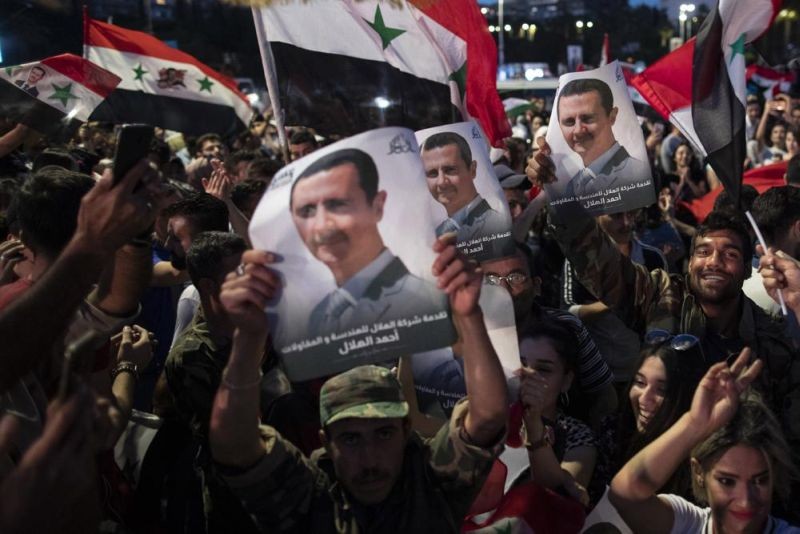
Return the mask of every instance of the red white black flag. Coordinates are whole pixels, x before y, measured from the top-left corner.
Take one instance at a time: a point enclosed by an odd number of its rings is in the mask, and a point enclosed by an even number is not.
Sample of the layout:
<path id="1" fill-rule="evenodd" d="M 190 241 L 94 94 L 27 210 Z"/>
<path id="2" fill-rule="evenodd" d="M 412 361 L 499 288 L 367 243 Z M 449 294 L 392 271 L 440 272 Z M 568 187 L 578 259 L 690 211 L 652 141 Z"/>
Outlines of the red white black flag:
<path id="1" fill-rule="evenodd" d="M 0 72 L 0 108 L 5 115 L 46 135 L 56 137 L 68 137 L 83 122 L 87 120 L 95 108 L 103 102 L 120 82 L 119 77 L 76 55 L 63 54 L 35 62 L 3 68 Z"/>
<path id="2" fill-rule="evenodd" d="M 256 13 L 262 18 L 275 61 L 278 83 L 287 123 L 313 126 L 322 133 L 352 134 L 381 126 L 403 126 L 418 130 L 473 118 L 477 120 L 494 145 L 511 133 L 496 87 L 496 49 L 478 5 L 472 0 L 415 0 L 394 2 L 358 1 L 274 3 Z"/>
<path id="3" fill-rule="evenodd" d="M 192 135 L 214 132 L 225 136 L 246 128 L 252 115 L 252 109 L 245 96 L 238 91 L 235 81 L 210 68 L 190 55 L 174 48 L 148 34 L 86 18 L 84 40 L 88 58 L 120 76 L 122 80 L 118 88 L 96 111 L 92 118 L 120 123 L 127 122 L 142 122 Z"/>

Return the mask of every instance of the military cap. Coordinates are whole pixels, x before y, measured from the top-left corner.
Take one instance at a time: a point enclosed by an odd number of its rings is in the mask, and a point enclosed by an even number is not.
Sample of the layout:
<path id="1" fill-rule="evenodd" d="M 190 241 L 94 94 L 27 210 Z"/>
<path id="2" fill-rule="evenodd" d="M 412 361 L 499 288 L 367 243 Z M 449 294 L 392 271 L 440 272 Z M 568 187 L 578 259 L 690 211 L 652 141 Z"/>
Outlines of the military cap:
<path id="1" fill-rule="evenodd" d="M 320 394 L 320 411 L 321 423 L 323 427 L 336 421 L 348 418 L 401 418 L 407 416 L 409 408 L 402 391 L 399 381 L 391 371 L 382 367 L 369 365 L 354 368 L 331 378 L 323 385 Z"/>

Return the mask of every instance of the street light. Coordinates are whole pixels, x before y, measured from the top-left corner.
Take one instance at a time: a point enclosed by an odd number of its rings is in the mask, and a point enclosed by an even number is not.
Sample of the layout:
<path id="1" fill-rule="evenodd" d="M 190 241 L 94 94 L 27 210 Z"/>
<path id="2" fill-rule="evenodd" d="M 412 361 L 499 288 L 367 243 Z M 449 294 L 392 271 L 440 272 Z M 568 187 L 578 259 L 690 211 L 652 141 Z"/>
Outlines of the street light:
<path id="1" fill-rule="evenodd" d="M 512 29 L 511 25 L 510 24 L 506 24 L 504 25 L 504 29 L 506 32 L 510 32 Z"/>
<path id="2" fill-rule="evenodd" d="M 586 24 L 587 29 L 588 28 L 592 28 L 593 27 L 593 23 L 592 21 L 588 21 Z"/>
<path id="3" fill-rule="evenodd" d="M 575 24 L 576 28 L 581 29 L 584 27 L 584 22 L 580 20 L 577 20 Z"/>
<path id="4" fill-rule="evenodd" d="M 495 30 L 495 26 L 490 24 L 488 28 L 490 33 L 493 33 Z"/>
<path id="5" fill-rule="evenodd" d="M 483 15 L 486 15 L 488 12 L 489 11 L 487 7 L 482 7 L 481 10 L 480 10 Z"/>
<path id="6" fill-rule="evenodd" d="M 527 23 L 523 23 L 522 26 L 522 30 L 528 30 L 530 27 L 531 26 Z"/>

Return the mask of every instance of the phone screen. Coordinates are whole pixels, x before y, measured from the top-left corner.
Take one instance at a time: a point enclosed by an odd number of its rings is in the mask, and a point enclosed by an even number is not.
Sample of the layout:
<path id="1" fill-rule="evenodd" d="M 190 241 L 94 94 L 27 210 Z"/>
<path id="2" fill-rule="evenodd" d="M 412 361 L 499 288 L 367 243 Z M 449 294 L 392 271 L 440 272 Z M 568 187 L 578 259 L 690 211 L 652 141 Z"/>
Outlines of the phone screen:
<path id="1" fill-rule="evenodd" d="M 115 146 L 113 170 L 114 180 L 116 184 L 124 177 L 127 172 L 149 153 L 154 135 L 154 127 L 143 124 L 126 124 L 121 127 L 118 132 Z"/>

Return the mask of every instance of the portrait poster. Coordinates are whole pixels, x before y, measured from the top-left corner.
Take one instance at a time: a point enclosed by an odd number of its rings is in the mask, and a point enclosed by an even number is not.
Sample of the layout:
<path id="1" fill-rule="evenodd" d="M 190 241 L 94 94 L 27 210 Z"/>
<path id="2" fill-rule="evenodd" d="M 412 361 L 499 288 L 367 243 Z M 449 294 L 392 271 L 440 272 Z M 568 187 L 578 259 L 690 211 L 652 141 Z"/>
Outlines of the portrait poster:
<path id="1" fill-rule="evenodd" d="M 649 161 L 642 132 L 632 104 L 620 63 L 616 61 L 595 70 L 570 73 L 560 77 L 546 140 L 551 149 L 557 181 L 546 186 L 551 206 L 559 220 L 582 213 L 594 216 L 632 210 L 652 204 L 655 200 L 655 193 Z"/>
<path id="2" fill-rule="evenodd" d="M 278 171 L 255 211 L 249 230 L 254 248 L 275 252 L 280 258 L 273 266 L 282 279 L 282 290 L 267 310 L 274 342 L 291 380 L 301 381 L 338 373 L 359 365 L 391 360 L 404 355 L 450 345 L 455 340 L 447 295 L 437 289 L 431 270 L 435 255 L 431 247 L 436 238 L 433 205 L 428 192 L 413 131 L 402 128 L 384 128 L 359 134 L 318 150 Z"/>
<path id="3" fill-rule="evenodd" d="M 436 236 L 455 231 L 458 249 L 470 258 L 480 262 L 513 254 L 515 249 L 511 229 L 511 217 L 506 198 L 500 185 L 489 157 L 489 144 L 477 123 L 470 121 L 421 130 L 416 133 L 416 138 L 421 148 L 420 153 L 431 198 L 436 200 Z"/>
<path id="4" fill-rule="evenodd" d="M 414 384 L 419 411 L 426 415 L 445 420 L 449 418 L 453 408 L 460 399 L 466 396 L 466 388 L 463 359 L 453 351 L 452 346 L 412 355 L 411 361 Z M 483 313 L 484 321 L 489 337 L 502 365 L 513 399 L 518 391 L 518 379 L 514 374 L 521 366 L 513 306 L 510 294 L 502 287 L 483 283 L 479 303 Z"/>

